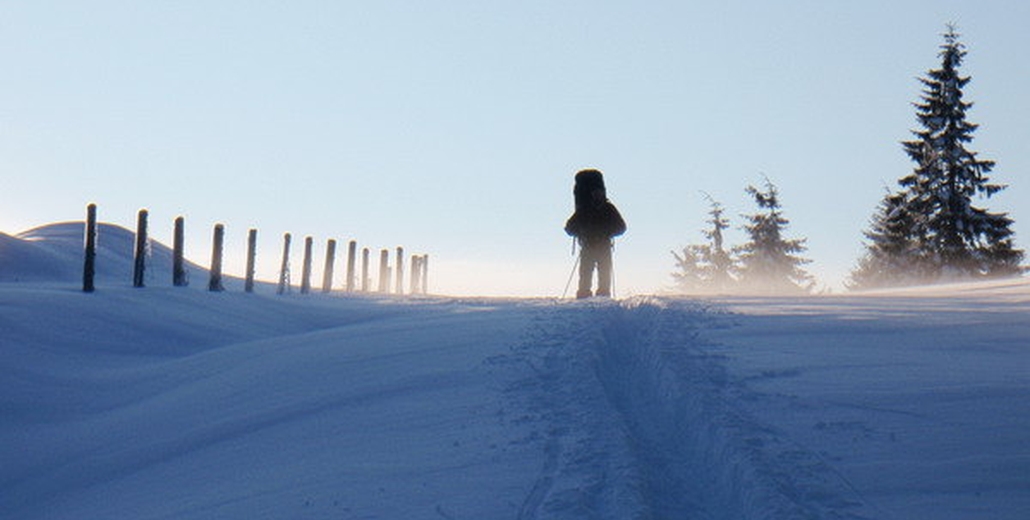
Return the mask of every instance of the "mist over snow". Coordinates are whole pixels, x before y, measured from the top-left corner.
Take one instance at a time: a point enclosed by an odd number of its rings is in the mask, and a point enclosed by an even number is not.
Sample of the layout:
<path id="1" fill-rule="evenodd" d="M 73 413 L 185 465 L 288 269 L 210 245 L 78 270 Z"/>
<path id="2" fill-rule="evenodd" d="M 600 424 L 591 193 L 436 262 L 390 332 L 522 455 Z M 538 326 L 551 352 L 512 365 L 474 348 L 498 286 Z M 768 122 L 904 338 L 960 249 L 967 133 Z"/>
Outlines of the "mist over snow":
<path id="1" fill-rule="evenodd" d="M 190 288 L 171 288 L 170 256 L 163 245 L 152 243 L 149 287 L 131 289 L 131 232 L 103 226 L 96 293 L 80 293 L 82 223 L 60 224 L 0 238 L 0 516 L 19 520 L 100 518 L 179 519 L 385 518 L 466 519 L 684 518 L 689 519 L 1030 519 L 1030 284 L 1026 279 L 832 297 L 692 299 L 651 297 L 577 302 L 548 300 L 354 295 L 245 294 L 232 284 L 225 293 L 207 293 L 203 269 L 193 265 Z"/>

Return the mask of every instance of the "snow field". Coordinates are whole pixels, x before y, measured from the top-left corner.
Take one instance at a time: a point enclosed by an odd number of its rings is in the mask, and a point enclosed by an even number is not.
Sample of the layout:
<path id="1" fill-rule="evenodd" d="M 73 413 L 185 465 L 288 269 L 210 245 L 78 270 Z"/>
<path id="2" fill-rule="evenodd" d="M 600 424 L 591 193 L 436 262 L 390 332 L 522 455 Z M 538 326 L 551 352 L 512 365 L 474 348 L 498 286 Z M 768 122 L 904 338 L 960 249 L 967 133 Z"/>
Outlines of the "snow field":
<path id="1" fill-rule="evenodd" d="M 576 302 L 525 300 L 250 295 L 233 292 L 213 294 L 199 289 L 104 287 L 89 295 L 51 283 L 0 283 L 0 517 L 19 519 L 110 518 L 503 518 L 736 519 L 851 518 L 1020 519 L 1030 516 L 1030 450 L 1026 448 L 1030 421 L 1030 284 L 1020 282 L 895 295 L 786 299 L 729 299 L 707 302 L 662 298 Z"/>
<path id="2" fill-rule="evenodd" d="M 24 308 L 25 297 L 2 291 L 3 308 L 19 305 L 23 314 L 39 318 L 22 326 L 21 316 L 4 313 L 3 367 L 15 377 L 4 378 L 0 444 L 3 455 L 1 516 L 11 518 L 284 518 L 298 515 L 415 518 L 452 510 L 465 517 L 515 510 L 521 497 L 519 469 L 527 455 L 507 438 L 516 434 L 500 420 L 495 384 L 481 358 L 520 330 L 521 317 L 506 318 L 499 312 L 448 311 L 446 305 L 421 309 L 366 300 L 273 298 L 162 289 L 139 291 L 124 289 L 85 295 L 68 291 L 41 291 L 35 308 Z M 91 322 L 90 309 L 108 319 L 76 341 L 75 331 Z M 155 328 L 148 342 L 146 328 L 156 314 L 177 327 Z M 506 467 L 516 481 L 502 476 Z"/>
<path id="3" fill-rule="evenodd" d="M 730 300 L 727 307 L 743 314 L 727 316 L 732 326 L 709 333 L 713 353 L 720 355 L 732 384 L 729 397 L 744 413 L 833 472 L 862 504 L 865 517 L 891 519 L 924 518 L 1022 518 L 1030 516 L 1030 452 L 1027 441 L 1030 422 L 1030 294 L 1026 281 L 981 285 L 968 294 L 960 287 L 908 292 L 908 296 L 850 297 L 803 300 Z M 802 464 L 778 464 L 797 475 Z"/>

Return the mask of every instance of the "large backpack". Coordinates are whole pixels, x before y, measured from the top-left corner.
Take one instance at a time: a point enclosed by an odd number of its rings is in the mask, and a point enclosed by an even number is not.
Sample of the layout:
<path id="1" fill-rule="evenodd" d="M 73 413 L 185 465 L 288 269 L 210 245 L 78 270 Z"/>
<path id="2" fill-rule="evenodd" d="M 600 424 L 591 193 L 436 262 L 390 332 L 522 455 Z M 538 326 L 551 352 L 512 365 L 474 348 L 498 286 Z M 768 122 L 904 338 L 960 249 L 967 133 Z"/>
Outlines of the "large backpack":
<path id="1" fill-rule="evenodd" d="M 593 198 L 593 192 L 598 189 L 605 191 L 604 181 L 601 172 L 595 169 L 580 170 L 575 176 L 574 195 L 575 203 L 575 207 L 577 211 L 590 208 L 594 205 Z M 602 196 L 601 201 L 605 200 L 607 196 Z"/>

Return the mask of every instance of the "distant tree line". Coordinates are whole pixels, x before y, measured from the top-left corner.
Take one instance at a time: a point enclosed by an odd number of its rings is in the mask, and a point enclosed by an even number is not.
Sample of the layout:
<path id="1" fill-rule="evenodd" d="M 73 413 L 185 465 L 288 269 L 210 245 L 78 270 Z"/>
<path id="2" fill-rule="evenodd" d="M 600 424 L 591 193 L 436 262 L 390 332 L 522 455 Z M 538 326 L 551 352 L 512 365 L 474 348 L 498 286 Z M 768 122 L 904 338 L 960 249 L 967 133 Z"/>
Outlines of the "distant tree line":
<path id="1" fill-rule="evenodd" d="M 898 188 L 884 194 L 865 232 L 864 251 L 846 282 L 848 289 L 859 289 L 1016 276 L 1023 273 L 1024 252 L 1014 246 L 1013 220 L 1004 213 L 994 213 L 974 204 L 974 198 L 986 200 L 1007 186 L 991 183 L 988 175 L 996 164 L 967 149 L 978 126 L 965 120 L 972 103 L 963 100 L 963 89 L 971 79 L 958 73 L 966 52 L 953 25 L 948 25 L 941 48 L 941 65 L 920 78 L 923 88 L 919 102 L 914 104 L 920 129 L 912 131 L 913 139 L 900 143 L 915 165 L 911 173 L 897 180 Z M 759 212 L 745 217 L 749 242 L 726 251 L 723 245 L 723 231 L 729 227 L 720 204 L 711 200 L 709 227 L 704 232 L 707 243 L 688 246 L 675 255 L 677 270 L 672 274 L 678 290 L 685 292 L 729 293 L 810 292 L 814 284 L 811 276 L 801 267 L 810 261 L 798 256 L 805 251 L 804 239 L 784 239 L 782 234 L 788 223 L 781 213 L 776 187 L 768 179 L 763 192 L 750 185 L 747 190 L 759 207 Z"/>

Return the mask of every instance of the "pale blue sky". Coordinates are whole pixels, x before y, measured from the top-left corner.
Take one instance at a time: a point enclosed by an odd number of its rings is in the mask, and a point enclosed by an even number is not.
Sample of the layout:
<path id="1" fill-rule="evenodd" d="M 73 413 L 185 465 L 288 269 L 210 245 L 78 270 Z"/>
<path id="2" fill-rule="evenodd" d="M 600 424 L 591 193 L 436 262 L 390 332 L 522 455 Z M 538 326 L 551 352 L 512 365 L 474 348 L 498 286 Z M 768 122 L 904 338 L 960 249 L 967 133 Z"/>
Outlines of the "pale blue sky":
<path id="1" fill-rule="evenodd" d="M 213 2 L 0 2 L 0 231 L 14 233 L 49 222 L 81 219 L 87 202 L 98 202 L 101 219 L 132 228 L 137 209 L 150 208 L 154 237 L 170 243 L 172 218 L 187 216 L 189 257 L 207 263 L 212 224 L 226 224 L 230 270 L 239 271 L 248 227 L 261 230 L 260 276 L 274 278 L 282 232 L 315 236 L 320 253 L 326 239 L 353 240 L 374 249 L 399 246 L 431 254 L 433 291 L 458 294 L 559 295 L 574 261 L 562 225 L 572 209 L 572 173 L 585 166 L 604 170 L 611 196 L 630 226 L 616 250 L 616 291 L 621 295 L 651 293 L 670 285 L 671 250 L 700 240 L 707 209 L 702 190 L 725 204 L 735 227 L 730 242 L 741 242 L 739 214 L 753 210 L 743 188 L 766 175 L 779 186 L 792 237 L 807 237 L 812 271 L 825 286 L 837 287 L 861 251 L 861 233 L 884 190 L 913 167 L 899 145 L 914 127 L 919 75 L 936 66 L 945 23 L 956 22 L 969 53 L 963 72 L 974 77 L 966 91 L 971 121 L 982 125 L 971 148 L 998 163 L 992 179 L 1012 186 L 985 204 L 1015 217 L 1018 246 L 1030 246 L 1030 161 L 1025 154 L 1030 116 L 1029 4 L 1021 1 L 578 2 L 509 1 Z"/>

